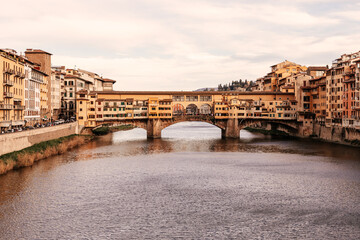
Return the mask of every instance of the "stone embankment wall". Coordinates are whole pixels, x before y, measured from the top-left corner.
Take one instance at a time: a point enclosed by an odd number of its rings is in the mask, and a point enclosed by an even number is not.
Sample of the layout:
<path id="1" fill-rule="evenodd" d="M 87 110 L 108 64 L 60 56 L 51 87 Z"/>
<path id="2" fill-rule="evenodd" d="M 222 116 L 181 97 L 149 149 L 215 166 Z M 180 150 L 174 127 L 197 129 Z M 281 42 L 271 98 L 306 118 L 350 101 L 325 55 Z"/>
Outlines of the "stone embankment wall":
<path id="1" fill-rule="evenodd" d="M 360 146 L 360 129 L 349 128 L 337 126 L 333 126 L 329 127 L 324 126 L 312 121 L 308 121 L 298 125 L 297 129 L 292 129 L 285 126 L 268 123 L 263 123 L 265 124 L 250 126 L 252 127 L 269 131 L 273 130 L 280 131 L 284 132 L 292 136 L 303 138 L 307 138 L 309 137 L 326 141 L 343 144 L 349 145 Z"/>
<path id="2" fill-rule="evenodd" d="M 345 144 L 356 140 L 360 141 L 360 130 L 357 130 L 352 128 L 348 128 L 336 126 L 329 127 L 323 126 L 318 125 L 320 124 L 314 124 L 313 135 L 315 135 L 319 138 L 324 140 L 334 142 L 343 143 Z"/>
<path id="3" fill-rule="evenodd" d="M 55 126 L 36 129 L 19 132 L 14 133 L 2 134 L 0 136 L 0 155 L 23 149 L 31 146 L 34 144 L 55 139 L 66 136 L 74 134 L 79 134 L 79 128 L 77 122 L 69 123 Z"/>

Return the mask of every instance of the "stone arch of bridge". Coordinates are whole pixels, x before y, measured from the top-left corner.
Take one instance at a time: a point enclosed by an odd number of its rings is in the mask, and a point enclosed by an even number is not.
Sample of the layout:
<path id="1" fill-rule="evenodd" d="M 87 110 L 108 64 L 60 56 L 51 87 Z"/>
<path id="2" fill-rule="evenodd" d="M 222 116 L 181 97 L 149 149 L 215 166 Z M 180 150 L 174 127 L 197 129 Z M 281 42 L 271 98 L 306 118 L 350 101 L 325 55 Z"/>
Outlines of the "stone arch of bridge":
<path id="1" fill-rule="evenodd" d="M 267 124 L 270 124 L 271 128 L 271 129 L 276 130 L 278 126 L 282 127 L 288 131 L 292 133 L 296 133 L 298 131 L 298 127 L 293 123 L 283 121 L 259 119 L 260 120 L 252 119 L 243 119 L 245 120 L 240 120 L 240 124 L 241 128 L 250 127 L 264 127 L 264 123 L 265 125 L 266 123 L 265 128 Z"/>

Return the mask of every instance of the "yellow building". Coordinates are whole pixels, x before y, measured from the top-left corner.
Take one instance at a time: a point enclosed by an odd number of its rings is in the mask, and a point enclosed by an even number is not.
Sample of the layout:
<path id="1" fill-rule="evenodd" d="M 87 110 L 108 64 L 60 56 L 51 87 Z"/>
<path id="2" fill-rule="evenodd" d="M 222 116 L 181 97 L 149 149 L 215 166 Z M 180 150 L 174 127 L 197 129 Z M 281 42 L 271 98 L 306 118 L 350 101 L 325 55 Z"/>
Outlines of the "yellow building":
<path id="1" fill-rule="evenodd" d="M 279 91 L 286 92 L 294 92 L 289 88 L 285 88 L 287 87 L 294 86 L 294 82 L 291 82 L 291 77 L 299 73 L 307 71 L 307 67 L 286 60 L 270 67 L 272 71 L 265 76 L 256 80 L 256 84 L 255 91 L 271 91 L 275 92 Z"/>
<path id="2" fill-rule="evenodd" d="M 23 110 L 24 112 L 24 80 L 25 76 L 24 67 L 24 58 L 16 54 L 16 51 L 8 49 L 0 49 L 0 85 L 2 88 L 0 92 L 0 125 L 1 131 L 12 128 L 17 128 L 22 126 L 25 124 Z"/>

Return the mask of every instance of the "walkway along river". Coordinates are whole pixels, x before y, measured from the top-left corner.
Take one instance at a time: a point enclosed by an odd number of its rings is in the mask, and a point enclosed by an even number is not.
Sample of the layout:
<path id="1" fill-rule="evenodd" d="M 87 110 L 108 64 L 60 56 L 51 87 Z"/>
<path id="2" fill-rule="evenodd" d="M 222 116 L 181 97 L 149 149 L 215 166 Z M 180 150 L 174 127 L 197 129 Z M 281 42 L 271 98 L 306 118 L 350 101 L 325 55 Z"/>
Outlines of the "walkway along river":
<path id="1" fill-rule="evenodd" d="M 278 138 L 242 131 L 239 140 L 222 140 L 220 130 L 205 123 L 190 123 L 174 124 L 164 130 L 162 139 L 147 140 L 145 129 L 136 129 L 109 134 L 70 152 L 38 162 L 34 166 L 13 171 L 0 177 L 0 239 L 184 239 L 222 239 L 226 238 L 247 239 L 259 238 L 266 239 L 360 239 L 360 149 L 346 146 L 308 140 L 293 140 Z"/>

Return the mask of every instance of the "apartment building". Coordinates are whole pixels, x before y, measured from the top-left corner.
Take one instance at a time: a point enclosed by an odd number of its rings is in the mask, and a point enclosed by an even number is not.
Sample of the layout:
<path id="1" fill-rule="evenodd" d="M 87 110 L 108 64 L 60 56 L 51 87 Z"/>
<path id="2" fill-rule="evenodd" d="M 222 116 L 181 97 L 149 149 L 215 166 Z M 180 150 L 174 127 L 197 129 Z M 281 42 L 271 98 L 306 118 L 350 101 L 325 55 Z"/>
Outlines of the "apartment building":
<path id="1" fill-rule="evenodd" d="M 117 81 L 109 79 L 104 79 L 98 75 L 98 74 L 81 69 L 66 69 L 66 73 L 64 81 L 64 92 L 62 96 L 62 103 L 61 101 L 62 108 L 62 112 L 61 116 L 66 119 L 75 118 L 76 114 L 76 101 L 77 97 L 76 93 L 83 90 L 92 91 L 105 91 L 103 90 L 112 91 L 113 89 L 113 84 Z M 127 108 L 130 112 L 130 107 L 132 110 L 132 106 L 129 106 Z M 122 112 L 118 114 L 123 114 Z"/>
<path id="2" fill-rule="evenodd" d="M 47 75 L 39 70 L 39 66 L 26 59 L 25 62 L 25 89 L 24 87 L 25 95 L 25 107 L 24 118 L 27 125 L 33 125 L 37 123 L 41 122 L 41 117 L 40 113 L 41 107 L 41 101 L 45 101 L 41 99 L 41 95 L 44 96 L 45 92 L 40 90 L 45 88 L 45 84 L 44 82 Z"/>
<path id="3" fill-rule="evenodd" d="M 3 131 L 11 128 L 15 128 L 23 126 L 25 124 L 24 119 L 24 83 L 25 74 L 24 67 L 25 62 L 23 58 L 17 54 L 16 50 L 6 49 L 0 49 L 0 87 L 2 88 L 0 92 L 0 130 Z"/>
<path id="4" fill-rule="evenodd" d="M 292 78 L 288 78 L 301 72 L 305 72 L 307 69 L 307 67 L 286 60 L 282 62 L 271 66 L 271 72 L 263 77 L 257 79 L 256 82 L 255 88 L 252 88 L 256 91 L 279 91 L 283 89 L 287 89 L 289 93 L 292 85 L 293 87 L 293 82 L 290 82 Z"/>
<path id="5" fill-rule="evenodd" d="M 327 109 L 326 124 L 327 126 L 348 124 L 354 120 L 355 116 L 355 110 L 353 107 L 357 105 L 358 99 L 356 99 L 356 90 L 355 85 L 356 62 L 360 56 L 360 51 L 355 53 L 349 54 L 344 54 L 339 58 L 333 61 L 331 69 L 328 70 L 326 75 L 327 87 Z M 345 120 L 343 123 L 343 118 Z M 353 112 L 350 109 L 354 110 Z"/>
<path id="6" fill-rule="evenodd" d="M 350 61 L 349 67 L 345 71 L 343 75 L 343 87 L 344 91 L 343 100 L 343 114 L 342 125 L 350 127 L 360 127 L 360 120 L 359 116 L 360 106 L 359 86 L 360 86 L 359 82 L 360 62 L 360 58 L 358 55 L 354 55 L 354 56 Z"/>
<path id="7" fill-rule="evenodd" d="M 43 82 L 40 87 L 40 115 L 42 120 L 46 121 L 52 118 L 51 105 L 51 76 L 52 72 L 51 67 L 51 56 L 52 54 L 39 49 L 26 49 L 25 54 L 26 58 L 39 66 L 39 71 L 45 74 Z"/>
<path id="8" fill-rule="evenodd" d="M 61 115 L 62 111 L 62 99 L 65 91 L 64 84 L 66 72 L 65 66 L 52 66 L 51 85 L 52 85 L 51 90 L 51 106 L 52 120 L 56 120 L 64 117 Z"/>

